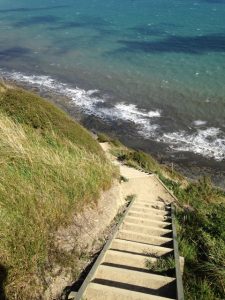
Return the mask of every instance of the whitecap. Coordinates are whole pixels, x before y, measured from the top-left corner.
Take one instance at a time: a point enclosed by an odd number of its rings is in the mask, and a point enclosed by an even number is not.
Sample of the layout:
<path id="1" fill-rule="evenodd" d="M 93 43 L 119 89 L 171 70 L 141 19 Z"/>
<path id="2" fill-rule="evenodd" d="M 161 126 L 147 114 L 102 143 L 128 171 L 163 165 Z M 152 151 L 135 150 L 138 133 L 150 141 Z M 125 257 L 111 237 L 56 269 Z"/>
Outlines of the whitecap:
<path id="1" fill-rule="evenodd" d="M 192 123 L 196 126 L 202 126 L 207 124 L 207 122 L 202 120 L 196 120 Z"/>
<path id="2" fill-rule="evenodd" d="M 205 129 L 198 129 L 196 133 L 192 134 L 189 134 L 184 131 L 163 134 L 161 137 L 157 138 L 157 140 L 163 142 L 168 143 L 170 148 L 177 151 L 184 151 L 193 152 L 201 155 L 208 158 L 213 158 L 219 161 L 225 159 L 225 138 L 221 138 L 221 130 L 218 128 L 212 127 Z"/>

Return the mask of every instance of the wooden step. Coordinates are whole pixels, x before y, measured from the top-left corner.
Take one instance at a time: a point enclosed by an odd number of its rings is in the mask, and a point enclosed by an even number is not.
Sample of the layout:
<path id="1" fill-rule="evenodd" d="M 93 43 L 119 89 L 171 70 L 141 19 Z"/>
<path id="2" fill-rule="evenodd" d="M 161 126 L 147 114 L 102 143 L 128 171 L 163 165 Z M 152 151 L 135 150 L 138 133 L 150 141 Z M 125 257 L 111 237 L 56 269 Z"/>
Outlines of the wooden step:
<path id="1" fill-rule="evenodd" d="M 154 214 L 151 215 L 140 212 L 129 210 L 128 215 L 129 216 L 136 217 L 144 219 L 151 220 L 165 221 L 167 222 L 171 220 L 171 217 L 170 216 L 166 216 Z"/>
<path id="2" fill-rule="evenodd" d="M 173 225 L 169 222 L 165 222 L 154 220 L 148 220 L 141 218 L 134 217 L 128 216 L 125 219 L 125 221 L 129 222 L 129 223 L 145 225 L 146 226 L 151 226 L 155 227 L 164 228 L 172 226 Z"/>
<path id="3" fill-rule="evenodd" d="M 110 248 L 111 249 L 121 251 L 149 256 L 156 256 L 156 257 L 173 253 L 173 251 L 171 248 L 161 247 L 153 245 L 137 242 L 130 241 L 118 239 L 117 238 L 112 241 Z"/>
<path id="4" fill-rule="evenodd" d="M 122 266 L 129 269 L 133 269 L 148 270 L 146 266 L 147 261 L 156 262 L 157 260 L 156 258 L 152 257 L 147 258 L 145 255 L 137 254 L 133 253 L 129 253 L 113 250 L 108 250 L 106 253 L 103 263 L 103 264 L 112 265 Z"/>
<path id="5" fill-rule="evenodd" d="M 169 215 L 169 211 L 161 210 L 152 208 L 150 209 L 149 207 L 149 209 L 134 207 L 132 206 L 130 210 L 130 212 L 135 212 L 147 214 L 150 216 L 154 214 L 154 215 L 158 215 L 163 216 Z"/>
<path id="6" fill-rule="evenodd" d="M 162 208 L 158 206 L 154 205 L 148 207 L 144 207 L 139 205 L 135 203 L 134 203 L 131 208 L 142 212 L 149 213 L 155 212 L 163 215 L 170 213 L 170 209 L 168 209 L 165 207 Z"/>
<path id="7" fill-rule="evenodd" d="M 167 201 L 165 201 L 161 200 L 161 201 L 157 199 L 153 200 L 149 200 L 149 201 L 145 199 L 146 200 L 142 200 L 137 198 L 135 201 L 137 204 L 137 202 L 141 204 L 148 204 L 157 203 L 165 205 L 170 205 L 172 204 Z"/>
<path id="8" fill-rule="evenodd" d="M 130 289 L 128 290 L 146 293 L 152 293 L 161 296 L 165 296 L 169 292 L 174 294 L 176 290 L 175 285 L 176 287 L 176 279 L 172 277 L 163 276 L 144 272 L 124 269 L 110 266 L 100 265 L 96 272 L 94 282 L 121 288 Z"/>
<path id="9" fill-rule="evenodd" d="M 160 246 L 168 248 L 172 248 L 173 246 L 173 242 L 172 238 L 167 238 L 163 237 L 153 236 L 146 234 L 139 233 L 135 233 L 131 231 L 123 230 L 119 230 L 119 231 L 116 236 L 117 239 L 132 241 L 142 243 Z"/>
<path id="10" fill-rule="evenodd" d="M 148 234 L 154 236 L 161 236 L 168 237 L 172 236 L 172 230 L 168 229 L 159 228 L 151 226 L 147 226 L 143 225 L 130 223 L 125 220 L 122 225 L 121 228 L 123 230 L 134 231 L 132 232 L 139 233 Z"/>
<path id="11" fill-rule="evenodd" d="M 152 208 L 159 209 L 163 210 L 162 209 L 166 210 L 167 208 L 169 211 L 170 207 L 170 206 L 157 201 L 155 202 L 145 203 L 141 203 L 137 201 L 135 201 L 133 205 L 132 206 L 132 207 L 147 208 Z"/>
<path id="12" fill-rule="evenodd" d="M 83 298 L 83 299 L 88 300 L 173 300 L 176 298 L 167 298 L 154 295 L 146 294 L 121 288 L 110 286 L 95 283 L 91 282 L 93 283 L 90 283 Z"/>

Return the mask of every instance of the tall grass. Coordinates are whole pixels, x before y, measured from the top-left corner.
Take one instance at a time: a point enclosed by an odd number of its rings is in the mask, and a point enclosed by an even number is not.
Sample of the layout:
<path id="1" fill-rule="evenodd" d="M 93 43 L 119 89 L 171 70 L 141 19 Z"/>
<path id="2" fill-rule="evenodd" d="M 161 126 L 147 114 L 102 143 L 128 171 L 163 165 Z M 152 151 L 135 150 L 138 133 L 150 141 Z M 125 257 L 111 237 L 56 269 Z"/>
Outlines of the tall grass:
<path id="1" fill-rule="evenodd" d="M 109 188 L 115 169 L 103 157 L 101 153 L 97 155 L 96 150 L 91 153 L 84 147 L 73 142 L 69 139 L 51 130 L 41 133 L 29 125 L 19 124 L 4 114 L 0 112 L 0 262 L 8 271 L 8 276 L 6 284 L 6 293 L 9 299 L 40 299 L 43 287 L 42 277 L 47 264 L 53 263 L 49 259 L 49 255 L 52 245 L 53 234 L 60 225 L 65 225 L 69 223 L 73 214 L 80 211 L 86 205 L 92 203 L 97 199 L 101 190 Z"/>
<path id="2" fill-rule="evenodd" d="M 121 161 L 127 165 L 138 169 L 142 169 L 149 173 L 154 172 L 160 172 L 161 168 L 160 169 L 160 164 L 151 156 L 141 151 L 137 151 L 128 149 L 124 147 L 115 147 L 112 151 L 113 155 L 114 155 Z"/>
<path id="3" fill-rule="evenodd" d="M 78 146 L 81 146 L 91 152 L 103 157 L 103 152 L 99 144 L 95 142 L 88 131 L 71 118 L 64 112 L 53 105 L 44 99 L 30 92 L 20 89 L 7 87 L 0 83 L 0 110 L 17 122 L 26 125 L 35 129 L 42 134 L 53 130 L 60 137 L 64 137 L 66 138 Z"/>
<path id="4" fill-rule="evenodd" d="M 185 288 L 185 298 L 189 300 L 198 299 L 207 300 L 224 299 L 225 291 L 225 230 L 224 226 L 225 222 L 225 196 L 224 192 L 214 187 L 209 178 L 204 177 L 195 182 L 190 183 L 186 188 L 182 188 L 180 184 L 174 182 L 168 179 L 161 177 L 165 184 L 172 190 L 179 200 L 181 205 L 178 211 L 177 216 L 179 228 L 178 232 L 181 255 L 185 256 L 184 284 Z"/>
<path id="5" fill-rule="evenodd" d="M 160 275 L 171 276 L 175 276 L 175 261 L 173 256 L 171 255 L 169 255 L 165 257 L 159 257 L 156 262 L 152 262 L 151 260 L 147 259 L 146 262 L 146 267 L 152 272 Z"/>

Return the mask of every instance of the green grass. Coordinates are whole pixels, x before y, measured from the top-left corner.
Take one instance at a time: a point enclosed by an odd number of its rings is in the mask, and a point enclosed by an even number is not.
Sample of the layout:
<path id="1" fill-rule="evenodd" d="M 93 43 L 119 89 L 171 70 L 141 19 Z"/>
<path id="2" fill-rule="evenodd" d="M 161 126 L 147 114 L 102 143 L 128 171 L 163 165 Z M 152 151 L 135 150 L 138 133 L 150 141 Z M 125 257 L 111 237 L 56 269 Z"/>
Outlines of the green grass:
<path id="1" fill-rule="evenodd" d="M 205 177 L 201 178 L 198 182 L 191 182 L 185 189 L 178 184 L 168 179 L 161 177 L 164 182 L 173 192 L 180 202 L 180 207 L 177 211 L 178 231 L 180 252 L 185 258 L 184 280 L 185 294 L 185 299 L 191 300 L 196 299 L 208 300 L 215 299 L 224 299 L 225 289 L 225 201 L 225 196 L 223 191 L 214 187 L 209 179 Z"/>
<path id="2" fill-rule="evenodd" d="M 112 138 L 106 134 L 104 133 L 98 133 L 97 136 L 98 136 L 98 140 L 100 143 L 104 143 L 108 142 L 109 143 L 113 146 L 118 147 L 123 146 L 119 140 L 117 139 Z"/>
<path id="3" fill-rule="evenodd" d="M 109 188 L 115 173 L 115 169 L 106 159 L 97 142 L 93 140 L 87 131 L 54 106 L 34 95 L 21 90 L 1 88 L 0 93 L 0 223 L 0 270 L 6 270 L 7 278 L 0 276 L 0 295 L 3 300 L 2 286 L 4 283 L 6 296 L 10 299 L 40 299 L 46 285 L 44 275 L 52 270 L 55 264 L 64 267 L 65 260 L 61 259 L 65 254 L 54 248 L 54 234 L 60 226 L 65 226 L 69 225 L 75 213 L 79 213 L 87 205 L 94 205 L 101 191 Z M 67 255 L 66 264 L 76 270 L 75 258 Z"/>
<path id="4" fill-rule="evenodd" d="M 174 276 L 175 270 L 175 262 L 174 257 L 170 255 L 171 256 L 157 258 L 157 261 L 155 262 L 150 261 L 152 260 L 147 259 L 146 262 L 146 266 L 151 272 L 156 273 L 161 275 L 170 276 Z"/>
<path id="5" fill-rule="evenodd" d="M 142 169 L 149 173 L 154 172 L 159 172 L 161 169 L 159 164 L 154 158 L 147 154 L 141 151 L 137 151 L 123 148 L 114 148 L 112 152 L 118 159 L 119 160 L 123 162 L 127 165 L 138 169 Z"/>
<path id="6" fill-rule="evenodd" d="M 98 143 L 95 142 L 88 131 L 77 123 L 61 110 L 42 98 L 32 93 L 19 89 L 13 89 L 11 88 L 3 90 L 2 86 L 2 92 L 0 92 L 0 110 L 17 122 L 31 127 L 35 129 L 40 133 L 44 135 L 47 133 L 52 131 L 60 137 L 64 137 L 80 147 L 81 146 L 87 150 L 98 155 L 103 155 L 101 148 Z"/>
<path id="7" fill-rule="evenodd" d="M 123 146 L 114 144 L 113 146 L 114 146 L 111 152 L 115 156 L 122 162 L 128 166 L 141 170 L 145 171 L 147 173 L 155 173 L 166 178 L 169 178 L 175 180 L 175 182 L 179 181 L 183 182 L 184 181 L 184 177 L 178 172 L 168 166 L 162 165 L 154 158 L 151 155 L 139 150 L 134 150 L 126 148 Z"/>

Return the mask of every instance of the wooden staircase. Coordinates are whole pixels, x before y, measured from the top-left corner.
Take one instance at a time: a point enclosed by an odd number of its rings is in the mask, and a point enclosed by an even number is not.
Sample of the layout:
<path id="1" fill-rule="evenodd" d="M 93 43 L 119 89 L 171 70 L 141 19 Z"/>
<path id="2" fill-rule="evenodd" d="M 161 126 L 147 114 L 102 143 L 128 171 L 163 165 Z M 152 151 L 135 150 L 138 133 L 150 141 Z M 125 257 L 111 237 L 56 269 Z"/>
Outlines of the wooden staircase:
<path id="1" fill-rule="evenodd" d="M 176 238 L 176 230 L 173 215 L 173 204 L 158 197 L 156 199 L 140 197 L 137 196 L 129 205 L 123 217 L 117 227 L 114 234 L 105 246 L 83 284 L 77 293 L 71 294 L 70 299 L 97 300 L 166 300 L 173 299 L 184 300 L 178 250 Z M 174 275 L 170 276 L 166 276 L 154 273 L 149 270 L 146 263 L 148 261 L 156 263 L 158 259 L 166 256 L 172 256 L 175 262 Z M 155 175 L 151 175 L 155 184 L 160 184 L 163 186 Z M 130 178 L 136 183 L 141 179 Z"/>

